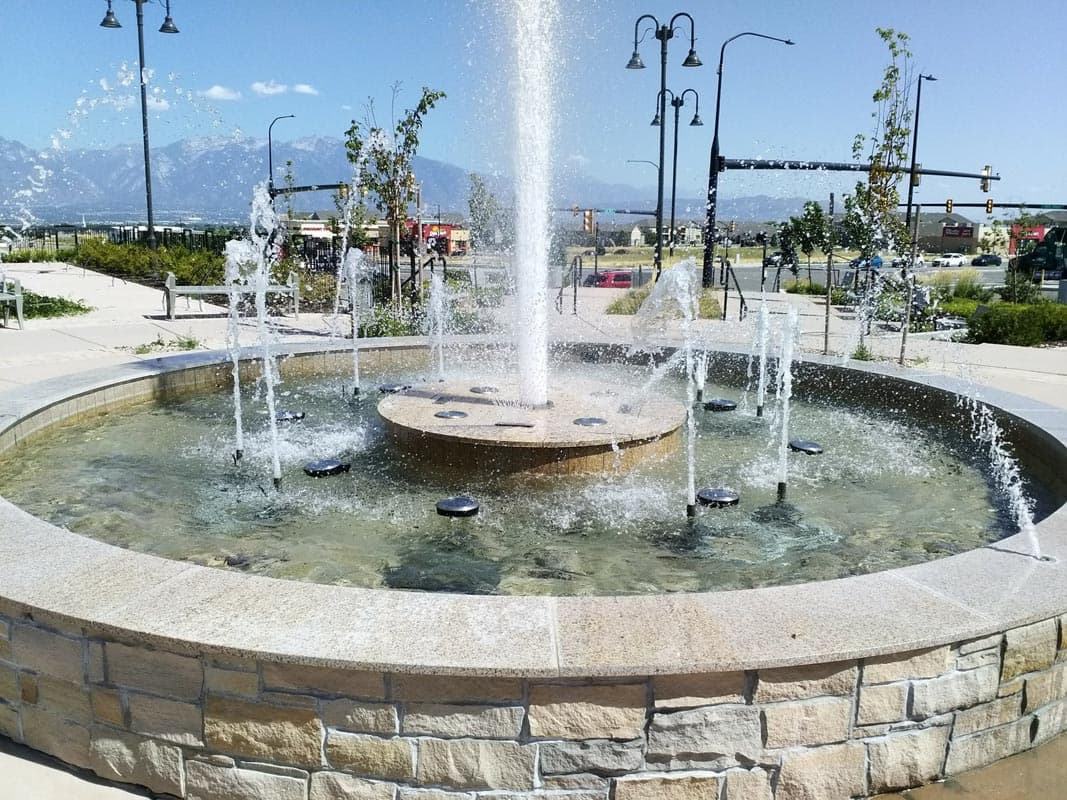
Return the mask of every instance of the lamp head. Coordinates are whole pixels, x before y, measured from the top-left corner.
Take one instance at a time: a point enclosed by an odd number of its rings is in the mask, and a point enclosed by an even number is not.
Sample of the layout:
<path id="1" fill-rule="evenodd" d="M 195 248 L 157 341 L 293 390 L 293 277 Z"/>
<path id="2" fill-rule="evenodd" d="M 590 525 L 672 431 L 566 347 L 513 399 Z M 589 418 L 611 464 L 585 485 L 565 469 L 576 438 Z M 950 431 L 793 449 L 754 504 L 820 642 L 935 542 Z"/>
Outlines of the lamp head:
<path id="1" fill-rule="evenodd" d="M 694 48 L 691 47 L 686 58 L 682 65 L 684 67 L 698 67 L 702 65 L 702 62 L 696 53 Z"/>
<path id="2" fill-rule="evenodd" d="M 650 124 L 652 126 L 661 126 L 661 117 L 658 111 Z"/>
<path id="3" fill-rule="evenodd" d="M 108 0 L 108 9 L 103 19 L 100 24 L 101 27 L 110 28 L 120 28 L 122 27 L 115 15 L 112 9 L 112 5 L 111 0 Z"/>
<path id="4" fill-rule="evenodd" d="M 626 66 L 626 69 L 644 69 L 645 67 L 638 51 L 635 49 L 629 61 Z"/>
<path id="5" fill-rule="evenodd" d="M 703 123 L 699 116 L 698 112 L 694 116 L 692 120 L 689 124 L 692 126 L 703 126 Z"/>
<path id="6" fill-rule="evenodd" d="M 175 34 L 180 32 L 174 23 L 170 11 L 169 0 L 166 0 L 166 14 L 165 19 L 159 31 L 160 33 Z"/>
<path id="7" fill-rule="evenodd" d="M 796 45 L 794 41 L 790 39 L 786 39 L 785 41 L 784 39 L 784 44 L 792 46 L 792 45 Z"/>

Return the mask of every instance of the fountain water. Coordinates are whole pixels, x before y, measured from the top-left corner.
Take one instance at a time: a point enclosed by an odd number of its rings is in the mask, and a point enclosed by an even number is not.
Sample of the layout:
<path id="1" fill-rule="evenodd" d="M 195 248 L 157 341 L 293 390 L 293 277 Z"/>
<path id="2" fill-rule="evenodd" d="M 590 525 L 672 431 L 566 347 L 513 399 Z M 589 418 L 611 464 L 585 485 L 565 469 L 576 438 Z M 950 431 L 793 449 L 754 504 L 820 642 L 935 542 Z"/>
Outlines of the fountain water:
<path id="1" fill-rule="evenodd" d="M 444 340 L 445 333 L 447 302 L 447 288 L 441 275 L 435 269 L 431 274 L 431 284 L 429 298 L 429 309 L 430 329 L 437 362 L 438 381 L 443 382 L 445 378 Z"/>
<path id="2" fill-rule="evenodd" d="M 792 365 L 795 348 L 799 333 L 799 323 L 798 312 L 794 306 L 790 306 L 780 333 L 779 365 L 781 409 L 779 417 L 778 480 L 777 496 L 780 502 L 786 499 L 788 476 L 789 431 L 791 404 L 793 389 L 793 374 Z"/>
<path id="3" fill-rule="evenodd" d="M 548 402 L 548 289 L 547 280 L 549 220 L 553 130 L 555 123 L 551 70 L 558 61 L 554 43 L 558 40 L 556 29 L 559 14 L 556 0 L 539 0 L 532 9 L 529 0 L 510 0 L 515 77 L 512 95 L 514 134 L 513 166 L 516 189 L 515 224 L 516 353 L 518 365 L 520 403 L 532 407 L 544 407 Z"/>
<path id="4" fill-rule="evenodd" d="M 232 364 L 233 396 L 235 431 L 235 449 L 233 457 L 235 465 L 242 458 L 244 450 L 244 439 L 240 383 L 240 339 L 239 306 L 241 295 L 240 287 L 248 285 L 244 269 L 255 263 L 255 255 L 251 249 L 251 243 L 245 240 L 233 240 L 226 243 L 225 250 L 225 280 L 228 296 L 228 314 L 226 336 L 226 346 Z"/>
<path id="5" fill-rule="evenodd" d="M 756 417 L 762 417 L 764 409 L 767 383 L 767 355 L 770 332 L 770 319 L 769 312 L 765 299 L 761 299 L 761 303 L 757 319 L 755 349 L 758 354 L 758 375 L 756 397 Z"/>

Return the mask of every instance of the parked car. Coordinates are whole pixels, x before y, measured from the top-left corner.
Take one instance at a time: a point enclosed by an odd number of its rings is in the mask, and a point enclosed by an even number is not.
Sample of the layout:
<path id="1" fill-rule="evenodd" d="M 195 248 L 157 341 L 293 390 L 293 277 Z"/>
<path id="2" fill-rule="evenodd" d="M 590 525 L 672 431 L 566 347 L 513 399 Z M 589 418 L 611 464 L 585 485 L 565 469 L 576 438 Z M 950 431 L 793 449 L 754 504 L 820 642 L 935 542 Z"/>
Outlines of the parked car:
<path id="1" fill-rule="evenodd" d="M 612 270 L 599 273 L 595 286 L 601 288 L 616 288 L 629 289 L 632 285 L 632 273 L 628 271 Z"/>
<path id="2" fill-rule="evenodd" d="M 1064 273 L 1067 260 L 1067 227 L 1056 226 L 1049 229 L 1041 243 L 1037 244 L 1030 252 L 1012 258 L 1009 263 L 1009 269 L 1019 270 L 1032 276 L 1033 280 L 1038 281 L 1044 278 L 1060 278 Z"/>
<path id="3" fill-rule="evenodd" d="M 997 255 L 988 253 L 976 256 L 971 262 L 971 266 L 999 266 L 1003 263 L 1001 257 Z"/>
<path id="4" fill-rule="evenodd" d="M 899 255 L 891 261 L 891 266 L 895 268 L 906 268 L 908 261 L 908 257 L 903 255 Z M 925 267 L 925 262 L 923 256 L 920 254 L 916 254 L 915 258 L 910 269 L 920 269 Z"/>
<path id="5" fill-rule="evenodd" d="M 933 267 L 961 267 L 965 266 L 966 262 L 965 256 L 961 253 L 950 252 L 948 253 L 943 253 L 936 257 L 933 262 Z"/>

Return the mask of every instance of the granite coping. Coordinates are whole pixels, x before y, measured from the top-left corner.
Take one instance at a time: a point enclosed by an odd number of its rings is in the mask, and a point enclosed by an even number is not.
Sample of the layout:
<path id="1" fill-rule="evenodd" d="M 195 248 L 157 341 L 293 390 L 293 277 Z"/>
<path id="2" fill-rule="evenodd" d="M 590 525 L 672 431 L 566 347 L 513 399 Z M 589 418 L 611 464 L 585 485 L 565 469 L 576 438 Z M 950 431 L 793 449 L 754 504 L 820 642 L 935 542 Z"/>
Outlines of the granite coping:
<path id="1" fill-rule="evenodd" d="M 598 677 L 733 671 L 839 661 L 907 651 L 980 637 L 1067 612 L 1067 505 L 1040 521 L 1035 529 L 959 555 L 896 570 L 822 582 L 713 593 L 584 597 L 476 596 L 337 587 L 259 577 L 167 560 L 110 546 L 55 527 L 0 499 L 0 612 L 31 614 L 40 622 L 81 628 L 178 652 L 222 654 L 313 665 L 405 673 L 550 677 Z M 170 371 L 224 362 L 226 354 L 201 353 L 141 362 L 32 386 L 0 397 L 0 436 L 14 419 L 67 398 Z M 1067 413 L 1028 399 L 996 392 L 982 398 L 1022 420 L 1042 422 L 1062 454 L 1067 436 Z M 884 366 L 862 365 L 865 371 L 951 391 L 963 385 L 949 378 Z M 282 354 L 320 352 L 321 346 L 282 347 Z M 381 346 L 422 349 L 419 340 Z"/>

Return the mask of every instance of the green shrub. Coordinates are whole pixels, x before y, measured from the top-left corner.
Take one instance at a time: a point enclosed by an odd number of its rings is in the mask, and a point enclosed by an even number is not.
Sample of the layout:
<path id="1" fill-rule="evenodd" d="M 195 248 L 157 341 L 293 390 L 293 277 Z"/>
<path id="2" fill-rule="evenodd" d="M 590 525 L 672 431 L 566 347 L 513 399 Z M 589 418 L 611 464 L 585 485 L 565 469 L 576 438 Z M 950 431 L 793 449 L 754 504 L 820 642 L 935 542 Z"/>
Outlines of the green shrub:
<path id="1" fill-rule="evenodd" d="M 1031 346 L 1047 342 L 1058 342 L 1067 341 L 1067 305 L 1045 302 L 1028 305 L 1002 303 L 991 306 L 988 312 L 973 317 L 970 322 L 968 340 L 975 343 L 994 343 L 1025 346 Z"/>
<path id="2" fill-rule="evenodd" d="M 826 286 L 804 279 L 789 281 L 784 284 L 784 290 L 788 293 L 792 293 L 806 295 L 812 295 L 825 296 L 826 292 Z"/>
<path id="3" fill-rule="evenodd" d="M 161 288 L 167 272 L 174 272 L 178 285 L 221 285 L 224 280 L 224 260 L 221 255 L 201 250 L 191 251 L 181 246 L 159 247 L 154 256 L 146 246 L 131 244 L 117 244 L 101 240 L 91 240 L 83 242 L 74 261 L 79 266 L 126 280 L 130 280 Z"/>
<path id="4" fill-rule="evenodd" d="M 419 335 L 422 332 L 418 317 L 406 308 L 398 309 L 389 303 L 384 305 L 376 305 L 371 313 L 370 318 L 361 320 L 360 331 L 360 336 L 365 338 Z"/>
<path id="5" fill-rule="evenodd" d="M 952 291 L 952 297 L 962 299 L 969 299 L 984 302 L 989 301 L 995 292 L 981 284 L 981 278 L 979 272 L 974 269 L 966 269 L 960 271 Z"/>
<path id="6" fill-rule="evenodd" d="M 57 250 L 38 248 L 17 250 L 0 256 L 0 261 L 11 263 L 50 262 L 73 262 L 75 257 L 75 250 L 71 248 L 62 248 Z"/>
<path id="7" fill-rule="evenodd" d="M 635 314 L 650 294 L 652 289 L 652 284 L 650 283 L 641 287 L 629 290 L 624 294 L 614 300 L 606 309 L 606 313 L 610 314 L 629 315 Z M 717 295 L 717 289 L 708 289 L 702 289 L 698 301 L 698 317 L 706 319 L 711 319 L 721 317 L 722 311 Z"/>
<path id="8" fill-rule="evenodd" d="M 1005 285 L 998 291 L 1004 302 L 1025 304 L 1033 302 L 1041 298 L 1040 288 L 1031 280 L 1030 275 L 1009 268 L 1005 273 Z"/>
<path id="9" fill-rule="evenodd" d="M 981 303 L 977 300 L 966 298 L 953 297 L 938 304 L 937 310 L 946 315 L 967 318 L 971 317 L 975 312 Z"/>
<path id="10" fill-rule="evenodd" d="M 94 309 L 78 301 L 65 298 L 40 295 L 23 289 L 23 310 L 25 318 L 49 318 L 65 316 L 73 316 L 88 313 Z"/>

